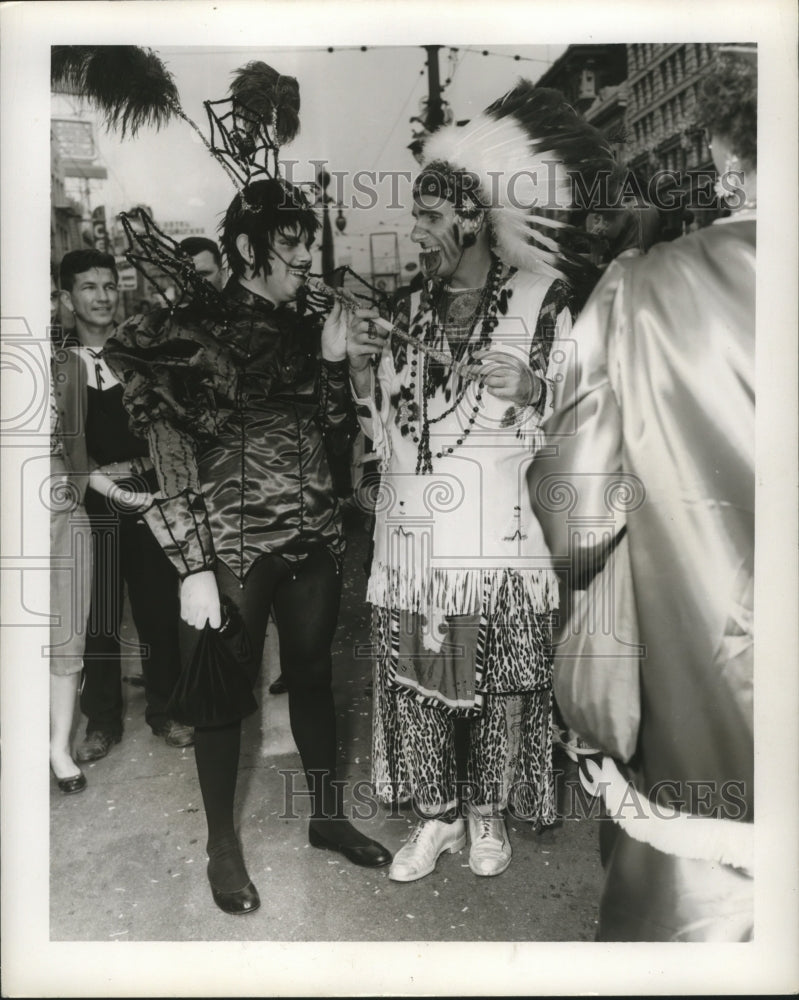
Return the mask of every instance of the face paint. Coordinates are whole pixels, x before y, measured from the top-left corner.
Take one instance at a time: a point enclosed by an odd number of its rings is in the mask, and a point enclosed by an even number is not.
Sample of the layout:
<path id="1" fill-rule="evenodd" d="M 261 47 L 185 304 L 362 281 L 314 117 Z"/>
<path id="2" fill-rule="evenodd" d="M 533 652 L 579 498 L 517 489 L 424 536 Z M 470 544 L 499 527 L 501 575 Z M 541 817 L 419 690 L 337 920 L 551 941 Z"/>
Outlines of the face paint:
<path id="1" fill-rule="evenodd" d="M 450 202 L 437 197 L 433 198 L 420 194 L 415 200 L 413 211 L 415 223 L 411 236 L 412 240 L 420 245 L 419 263 L 422 274 L 426 277 L 450 278 L 457 270 L 464 250 L 462 229 L 454 205 Z"/>
<path id="2" fill-rule="evenodd" d="M 270 274 L 265 278 L 264 285 L 266 296 L 278 305 L 295 299 L 306 278 L 311 266 L 311 255 L 308 241 L 299 229 L 288 231 L 278 231 L 274 236 L 269 256 Z"/>

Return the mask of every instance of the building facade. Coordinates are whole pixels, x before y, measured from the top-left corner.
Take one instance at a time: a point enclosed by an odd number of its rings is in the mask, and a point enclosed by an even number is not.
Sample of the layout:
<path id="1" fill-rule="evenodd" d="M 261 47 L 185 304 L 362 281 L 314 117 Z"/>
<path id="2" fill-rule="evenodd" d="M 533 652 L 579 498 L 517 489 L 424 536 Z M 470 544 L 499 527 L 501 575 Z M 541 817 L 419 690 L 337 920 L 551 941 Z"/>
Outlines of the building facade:
<path id="1" fill-rule="evenodd" d="M 536 84 L 558 88 L 585 118 L 602 131 L 614 144 L 619 163 L 631 172 L 643 192 L 654 198 L 656 192 L 669 191 L 669 199 L 682 206 L 682 211 L 665 212 L 668 239 L 690 225 L 707 225 L 721 212 L 713 194 L 714 168 L 703 124 L 698 118 L 697 101 L 700 83 L 719 45 L 704 43 L 637 43 L 624 45 L 573 45 L 566 50 Z"/>

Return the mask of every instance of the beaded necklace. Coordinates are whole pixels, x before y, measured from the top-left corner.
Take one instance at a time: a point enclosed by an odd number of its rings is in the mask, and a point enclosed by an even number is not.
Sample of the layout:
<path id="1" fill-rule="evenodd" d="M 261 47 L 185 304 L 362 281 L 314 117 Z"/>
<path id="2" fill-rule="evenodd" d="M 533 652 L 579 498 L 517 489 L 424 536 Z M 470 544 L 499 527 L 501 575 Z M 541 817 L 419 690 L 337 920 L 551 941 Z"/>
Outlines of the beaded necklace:
<path id="1" fill-rule="evenodd" d="M 468 386 L 468 380 L 449 373 L 447 367 L 438 363 L 416 347 L 408 350 L 409 380 L 400 389 L 396 421 L 403 436 L 410 435 L 417 448 L 416 474 L 431 474 L 433 457 L 440 459 L 453 453 L 456 448 L 462 445 L 472 430 L 482 400 L 483 384 L 478 383 L 470 414 L 454 445 L 444 446 L 433 455 L 430 446 L 430 428 L 452 414 L 463 402 Z M 505 272 L 501 261 L 494 257 L 477 305 L 466 323 L 455 326 L 452 332 L 466 335 L 454 337 L 451 352 L 455 360 L 471 363 L 474 352 L 489 346 L 492 334 L 497 325 L 502 286 L 513 270 Z M 443 331 L 446 335 L 447 326 L 438 322 L 445 302 L 440 292 L 433 302 L 432 296 L 424 295 L 412 327 L 421 333 L 423 343 L 433 344 Z M 448 378 L 456 379 L 455 400 L 434 418 L 428 414 L 428 402 L 440 387 L 445 388 L 445 400 L 449 402 L 451 392 L 445 384 Z M 421 407 L 417 401 L 417 379 L 420 387 Z M 479 323 L 479 335 L 475 342 L 474 335 Z"/>

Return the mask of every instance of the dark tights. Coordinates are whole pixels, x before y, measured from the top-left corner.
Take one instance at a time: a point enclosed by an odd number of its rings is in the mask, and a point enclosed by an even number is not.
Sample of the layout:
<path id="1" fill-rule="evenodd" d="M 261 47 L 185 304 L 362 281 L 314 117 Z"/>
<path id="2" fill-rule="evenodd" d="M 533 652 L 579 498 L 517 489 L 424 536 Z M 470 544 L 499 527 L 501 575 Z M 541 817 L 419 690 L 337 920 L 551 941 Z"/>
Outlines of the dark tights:
<path id="1" fill-rule="evenodd" d="M 331 646 L 337 622 L 342 581 L 335 560 L 327 550 L 315 550 L 299 563 L 290 563 L 277 556 L 264 556 L 250 569 L 243 587 L 229 570 L 222 566 L 217 573 L 218 589 L 238 606 L 244 623 L 244 634 L 229 639 L 230 648 L 246 668 L 254 683 L 259 671 L 268 619 L 273 607 L 278 631 L 281 669 L 288 691 L 290 723 L 311 794 L 314 820 L 323 823 L 336 815 L 335 785 L 336 769 L 336 736 L 334 703 L 331 688 Z M 237 891 L 249 882 L 235 834 L 233 812 L 239 758 L 241 722 L 227 726 L 195 729 L 195 755 L 208 828 L 209 877 L 220 891 Z M 186 626 L 184 656 L 191 657 L 199 633 Z"/>

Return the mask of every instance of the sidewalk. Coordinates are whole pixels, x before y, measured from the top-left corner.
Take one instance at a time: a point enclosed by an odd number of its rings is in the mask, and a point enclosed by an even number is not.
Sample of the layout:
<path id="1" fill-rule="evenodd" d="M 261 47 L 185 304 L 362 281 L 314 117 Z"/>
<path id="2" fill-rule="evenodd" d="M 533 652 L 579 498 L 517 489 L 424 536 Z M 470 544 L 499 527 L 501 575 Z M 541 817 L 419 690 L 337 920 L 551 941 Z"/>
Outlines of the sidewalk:
<path id="1" fill-rule="evenodd" d="M 279 672 L 275 630 L 270 626 L 262 671 L 259 712 L 245 720 L 237 800 L 238 821 L 248 868 L 263 901 L 259 912 L 241 917 L 226 916 L 213 905 L 206 877 L 205 827 L 192 749 L 174 750 L 152 735 L 144 720 L 142 688 L 126 683 L 125 737 L 102 761 L 84 767 L 89 788 L 77 796 L 65 797 L 51 784 L 51 939 L 63 941 L 415 941 L 592 941 L 601 884 L 596 823 L 572 818 L 538 836 L 528 823 L 508 820 L 514 856 L 510 869 L 497 878 L 477 878 L 469 871 L 467 852 L 443 855 L 434 874 L 412 884 L 391 883 L 385 870 L 361 870 L 335 855 L 308 846 L 305 798 L 295 797 L 297 819 L 282 818 L 285 785 L 293 775 L 298 793 L 305 787 L 289 727 L 286 696 L 269 696 L 267 687 Z M 362 526 L 348 517 L 349 547 L 345 568 L 342 606 L 334 656 L 342 779 L 351 784 L 369 779 L 371 700 L 369 659 L 355 652 L 368 644 L 370 610 L 364 602 L 367 538 Z M 380 807 L 375 818 L 357 825 L 395 852 L 411 832 L 412 817 L 405 809 L 394 814 Z M 559 753 L 554 766 L 563 772 L 559 797 L 567 802 L 577 779 L 571 766 Z M 138 663 L 125 663 L 122 675 L 137 676 Z"/>

